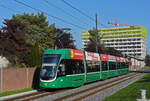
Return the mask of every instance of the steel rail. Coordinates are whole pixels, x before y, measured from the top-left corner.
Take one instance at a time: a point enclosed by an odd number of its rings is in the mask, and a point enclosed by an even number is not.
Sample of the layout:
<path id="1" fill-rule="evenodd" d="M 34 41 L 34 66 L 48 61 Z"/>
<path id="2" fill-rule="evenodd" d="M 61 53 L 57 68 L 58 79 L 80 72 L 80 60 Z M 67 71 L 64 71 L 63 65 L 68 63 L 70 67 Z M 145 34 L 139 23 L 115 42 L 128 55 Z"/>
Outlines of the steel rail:
<path id="1" fill-rule="evenodd" d="M 124 78 L 131 77 L 139 74 L 131 74 L 133 75 L 128 75 L 124 77 L 110 81 L 105 83 L 101 84 L 98 85 L 84 90 L 74 93 L 64 96 L 54 100 L 55 101 L 62 101 L 66 99 L 70 98 L 74 96 L 76 96 L 89 91 L 97 88 L 102 87 L 107 85 L 118 81 L 123 79 Z"/>
<path id="2" fill-rule="evenodd" d="M 44 91 L 38 92 L 31 94 L 26 95 L 14 98 L 6 100 L 4 101 L 19 101 L 17 100 L 25 101 L 29 101 L 41 98 L 47 96 L 63 92 L 71 90 L 67 88 L 68 89 L 63 89 L 55 90 L 50 92 L 46 92 Z M 90 90 L 97 88 L 101 86 L 102 87 L 108 84 L 115 82 L 124 78 L 125 78 L 135 75 L 135 73 L 132 73 L 132 74 L 121 77 L 119 76 L 121 78 L 117 79 L 117 78 L 114 80 L 109 81 L 101 84 L 96 85 L 98 86 L 91 87 L 87 89 L 74 93 L 64 96 L 54 100 L 55 101 L 61 101 L 68 98 L 78 95 L 82 93 L 88 92 Z M 87 84 L 85 85 L 83 85 L 83 87 L 87 85 L 89 85 Z M 84 98 L 79 98 L 82 99 Z M 77 98 L 76 100 L 78 100 Z"/>
<path id="3" fill-rule="evenodd" d="M 91 96 L 95 94 L 103 91 L 114 86 L 126 81 L 132 78 L 133 77 L 133 78 L 138 76 L 142 74 L 138 74 L 136 75 L 132 76 L 128 78 L 126 78 L 120 81 L 113 84 L 107 86 L 103 88 L 101 88 L 95 91 L 81 97 L 77 98 L 71 101 L 79 101 L 88 97 L 89 96 Z"/>

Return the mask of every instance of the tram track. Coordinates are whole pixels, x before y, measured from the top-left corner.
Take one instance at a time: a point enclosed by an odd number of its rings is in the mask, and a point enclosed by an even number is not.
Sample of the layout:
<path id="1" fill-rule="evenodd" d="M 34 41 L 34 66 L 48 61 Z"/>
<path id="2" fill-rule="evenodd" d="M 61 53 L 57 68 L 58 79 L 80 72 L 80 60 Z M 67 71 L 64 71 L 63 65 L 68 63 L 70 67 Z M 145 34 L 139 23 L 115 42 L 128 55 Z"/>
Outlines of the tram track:
<path id="1" fill-rule="evenodd" d="M 136 74 L 134 75 L 133 73 L 133 75 L 126 77 L 121 78 L 119 79 L 104 83 L 105 84 L 101 84 L 87 89 L 74 93 L 73 93 L 69 95 L 64 96 L 54 100 L 55 101 L 66 101 L 64 100 L 71 101 L 79 101 L 88 97 L 89 96 L 90 96 L 105 90 L 106 89 L 110 88 L 114 86 L 130 79 L 138 76 L 142 74 Z M 95 89 L 97 90 L 94 90 Z M 82 95 L 84 96 L 81 96 Z"/>
<path id="2" fill-rule="evenodd" d="M 97 93 L 100 92 L 106 89 L 109 88 L 108 84 L 112 84 L 112 86 L 114 86 L 118 84 L 117 82 L 121 83 L 120 82 L 123 82 L 123 81 L 119 81 L 119 80 L 123 80 L 124 78 L 128 78 L 129 79 L 129 78 L 135 77 L 135 76 L 138 76 L 140 73 L 136 74 L 135 73 L 132 73 L 127 75 L 123 75 L 123 77 L 118 77 L 118 78 L 116 77 L 116 78 L 114 78 L 114 80 L 111 80 L 104 83 L 102 83 L 92 87 L 90 87 L 83 90 L 73 93 L 61 97 L 61 96 L 59 98 L 54 99 L 54 101 L 62 101 L 67 99 L 73 98 L 73 97 L 78 96 L 77 98 L 74 99 L 72 99 L 73 101 L 79 101 L 87 97 L 87 96 L 90 96 Z M 26 95 L 25 96 L 20 96 L 20 97 L 12 98 L 12 99 L 9 99 L 4 101 L 31 101 L 31 100 L 36 100 L 36 99 L 39 99 L 43 97 L 50 96 L 50 95 L 55 95 L 55 94 L 57 95 L 57 94 L 69 91 L 70 89 L 67 88 L 66 89 L 59 89 L 59 90 L 48 91 L 47 93 L 46 91 L 40 91 L 40 92 L 37 92 L 32 94 Z M 86 92 L 89 92 L 88 94 L 84 94 L 83 96 L 79 96 L 80 95 Z M 82 87 L 87 86 L 89 84 L 83 85 Z M 96 91 L 92 91 L 92 90 L 97 89 Z M 91 91 L 90 93 L 89 91 Z M 116 84 L 113 84 L 116 83 Z M 76 89 L 76 88 L 73 88 Z M 100 88 L 98 89 L 98 88 Z M 107 85 L 107 86 L 106 85 Z M 108 87 L 107 87 L 108 86 Z M 111 86 L 110 86 L 111 87 Z M 71 89 L 72 90 L 72 89 Z"/>
<path id="3" fill-rule="evenodd" d="M 67 91 L 67 89 L 60 89 L 62 90 L 58 90 L 51 92 L 47 92 L 43 94 L 33 96 L 29 98 L 23 99 L 20 100 L 23 101 L 29 101 L 33 100 L 47 96 L 59 93 Z M 18 101 L 18 100 L 17 99 L 17 101 Z"/>
<path id="4" fill-rule="evenodd" d="M 103 91 L 116 85 L 126 81 L 132 78 L 130 76 L 129 78 L 122 80 L 113 84 L 107 86 L 103 88 L 98 89 L 95 91 L 81 97 L 77 98 L 71 101 L 81 101 L 83 99 L 88 98 L 86 97 L 91 96 L 95 94 Z M 133 76 L 133 78 L 137 76 L 138 76 L 140 75 L 137 75 Z"/>
<path id="5" fill-rule="evenodd" d="M 24 98 L 36 95 L 43 93 L 45 92 L 41 91 L 40 92 L 36 92 L 34 93 L 21 96 L 9 99 L 3 101 L 14 101 L 18 99 Z"/>
<path id="6" fill-rule="evenodd" d="M 62 90 L 49 91 L 45 92 L 47 91 L 42 91 L 34 93 L 21 96 L 9 99 L 3 101 L 29 101 L 40 98 L 46 96 L 58 93 L 63 92 L 68 90 L 66 89 L 60 89 Z"/>

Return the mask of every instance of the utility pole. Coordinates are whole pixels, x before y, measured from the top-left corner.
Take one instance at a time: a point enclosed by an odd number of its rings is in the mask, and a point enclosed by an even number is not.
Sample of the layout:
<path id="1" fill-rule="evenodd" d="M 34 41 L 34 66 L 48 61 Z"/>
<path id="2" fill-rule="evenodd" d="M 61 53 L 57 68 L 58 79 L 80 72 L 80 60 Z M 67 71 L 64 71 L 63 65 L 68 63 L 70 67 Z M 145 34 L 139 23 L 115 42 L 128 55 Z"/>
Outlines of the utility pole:
<path id="1" fill-rule="evenodd" d="M 96 12 L 95 18 L 96 30 L 96 51 L 98 54 L 98 38 L 97 40 L 98 35 L 97 22 L 97 16 L 98 16 Z"/>

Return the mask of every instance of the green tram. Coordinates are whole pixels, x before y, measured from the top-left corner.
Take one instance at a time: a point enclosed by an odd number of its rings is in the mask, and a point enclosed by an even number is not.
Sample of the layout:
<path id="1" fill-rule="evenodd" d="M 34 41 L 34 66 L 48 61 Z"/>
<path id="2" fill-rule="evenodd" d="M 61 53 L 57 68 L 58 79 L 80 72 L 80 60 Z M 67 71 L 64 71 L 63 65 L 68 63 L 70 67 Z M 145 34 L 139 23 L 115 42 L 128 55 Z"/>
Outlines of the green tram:
<path id="1" fill-rule="evenodd" d="M 42 59 L 42 63 L 40 71 L 40 87 L 45 88 L 61 88 L 72 87 L 76 87 L 86 84 L 84 83 L 94 82 L 92 81 L 103 80 L 112 77 L 121 75 L 126 74 L 129 72 L 129 67 L 128 63 L 129 63 L 128 59 L 109 55 L 101 54 L 90 52 L 83 51 L 79 50 L 69 49 L 47 49 L 49 50 L 45 50 Z"/>

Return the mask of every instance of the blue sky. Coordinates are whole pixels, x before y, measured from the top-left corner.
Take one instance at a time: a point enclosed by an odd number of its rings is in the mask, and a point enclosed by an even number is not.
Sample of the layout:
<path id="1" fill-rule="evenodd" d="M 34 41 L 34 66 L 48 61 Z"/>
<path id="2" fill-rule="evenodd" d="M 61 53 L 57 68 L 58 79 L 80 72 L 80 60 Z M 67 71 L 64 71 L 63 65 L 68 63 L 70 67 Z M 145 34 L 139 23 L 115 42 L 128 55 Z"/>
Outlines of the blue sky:
<path id="1" fill-rule="evenodd" d="M 79 9 L 86 14 L 94 19 L 95 19 L 95 15 L 97 12 L 98 16 L 98 20 L 99 24 L 98 23 L 98 28 L 104 28 L 104 26 L 101 26 L 100 23 L 103 24 L 108 27 L 114 27 L 107 24 L 108 20 L 114 22 L 116 18 L 119 24 L 141 25 L 147 28 L 147 50 L 150 55 L 150 39 L 149 35 L 150 31 L 150 8 L 149 3 L 150 5 L 150 0 L 64 0 L 71 4 L 75 7 Z M 46 12 L 51 15 L 58 17 L 66 21 L 77 25 L 84 28 L 78 28 L 72 25 L 68 24 L 67 24 L 56 19 L 46 15 L 49 22 L 49 24 L 55 23 L 56 27 L 63 28 L 69 28 L 73 29 L 70 31 L 73 35 L 73 36 L 76 41 L 76 45 L 80 48 L 82 47 L 81 40 L 81 30 L 85 30 L 92 29 L 95 25 L 94 21 L 85 16 L 68 6 L 60 0 L 46 0 L 51 4 L 47 4 L 44 0 L 18 0 L 25 3 L 31 6 L 42 10 L 42 11 Z M 4 25 L 2 23 L 5 18 L 9 19 L 11 18 L 13 14 L 18 14 L 16 13 L 23 14 L 24 12 L 29 13 L 36 13 L 38 12 L 34 10 L 17 3 L 13 0 L 0 0 L 0 26 Z M 76 19 L 67 14 L 65 14 L 62 10 L 72 15 L 78 19 Z M 61 10 L 56 8 L 52 6 L 52 4 L 60 8 L 61 8 Z"/>

